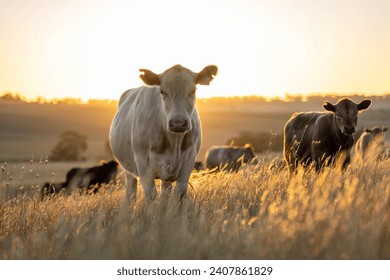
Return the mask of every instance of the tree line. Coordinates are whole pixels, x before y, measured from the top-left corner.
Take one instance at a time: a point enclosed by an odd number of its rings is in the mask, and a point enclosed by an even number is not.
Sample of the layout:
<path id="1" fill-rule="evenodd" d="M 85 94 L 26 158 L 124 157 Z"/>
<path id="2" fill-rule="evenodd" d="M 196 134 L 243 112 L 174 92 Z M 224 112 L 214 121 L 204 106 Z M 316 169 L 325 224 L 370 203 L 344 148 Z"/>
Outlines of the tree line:
<path id="1" fill-rule="evenodd" d="M 83 161 L 87 159 L 85 153 L 88 147 L 88 137 L 85 135 L 76 131 L 69 130 L 62 133 L 59 137 L 57 143 L 50 153 L 49 158 L 52 161 Z M 104 151 L 107 157 L 112 157 L 112 152 L 108 140 L 104 144 Z"/>

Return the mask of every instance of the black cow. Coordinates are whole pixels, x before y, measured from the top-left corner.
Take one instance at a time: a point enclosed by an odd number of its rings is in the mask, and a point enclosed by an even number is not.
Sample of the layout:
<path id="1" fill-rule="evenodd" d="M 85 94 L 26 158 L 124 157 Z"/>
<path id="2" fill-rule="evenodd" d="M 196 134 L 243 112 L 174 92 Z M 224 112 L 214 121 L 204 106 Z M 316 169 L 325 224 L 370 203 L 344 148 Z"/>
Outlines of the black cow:
<path id="1" fill-rule="evenodd" d="M 204 169 L 203 163 L 200 161 L 196 161 L 194 165 L 194 168 L 193 169 L 197 171 L 200 171 Z"/>
<path id="2" fill-rule="evenodd" d="M 349 164 L 350 160 L 351 149 L 354 143 L 353 135 L 356 131 L 358 112 L 367 109 L 371 104 L 371 100 L 364 100 L 358 104 L 355 103 L 349 99 L 344 98 L 338 101 L 336 105 L 326 102 L 323 104 L 323 108 L 329 112 L 307 112 L 295 113 L 286 124 L 284 130 L 284 157 L 288 166 L 291 171 L 295 171 L 298 164 L 308 165 L 314 161 L 316 169 L 318 172 L 323 165 L 335 162 L 336 158 L 340 158 L 343 169 Z"/>
<path id="3" fill-rule="evenodd" d="M 208 169 L 212 169 L 229 171 L 233 171 L 237 172 L 243 163 L 250 163 L 257 164 L 258 162 L 253 148 L 250 144 L 246 144 L 244 147 L 236 146 L 230 146 L 224 145 L 211 147 L 205 154 L 205 164 Z"/>
<path id="4" fill-rule="evenodd" d="M 43 197 L 49 194 L 57 193 L 63 190 L 67 192 L 71 192 L 77 189 L 81 191 L 91 191 L 95 194 L 97 192 L 100 184 L 107 183 L 115 179 L 117 173 L 117 169 L 118 163 L 115 161 L 110 161 L 110 162 L 88 168 L 72 168 L 66 175 L 66 181 L 61 183 L 45 183 L 42 189 L 42 195 Z"/>

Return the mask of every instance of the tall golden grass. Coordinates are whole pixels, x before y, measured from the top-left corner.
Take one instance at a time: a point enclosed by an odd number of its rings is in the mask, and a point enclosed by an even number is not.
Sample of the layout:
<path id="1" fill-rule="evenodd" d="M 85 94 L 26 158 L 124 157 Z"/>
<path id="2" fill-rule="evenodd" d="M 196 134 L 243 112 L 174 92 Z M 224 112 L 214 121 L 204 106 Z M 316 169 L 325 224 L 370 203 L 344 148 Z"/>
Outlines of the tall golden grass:
<path id="1" fill-rule="evenodd" d="M 144 202 L 142 195 L 131 205 L 121 205 L 124 194 L 124 186 L 121 182 L 111 185 L 94 195 L 79 195 L 59 196 L 41 201 L 38 189 L 34 195 L 0 200 L 0 259 L 7 259 L 390 259 L 390 160 L 386 159 L 371 165 L 352 165 L 343 173 L 331 167 L 318 174 L 311 170 L 305 172 L 301 168 L 296 175 L 290 175 L 287 170 L 260 164 L 256 167 L 248 167 L 236 173 L 193 174 L 187 197 L 181 203 L 172 197 L 160 197 L 149 203 Z"/>

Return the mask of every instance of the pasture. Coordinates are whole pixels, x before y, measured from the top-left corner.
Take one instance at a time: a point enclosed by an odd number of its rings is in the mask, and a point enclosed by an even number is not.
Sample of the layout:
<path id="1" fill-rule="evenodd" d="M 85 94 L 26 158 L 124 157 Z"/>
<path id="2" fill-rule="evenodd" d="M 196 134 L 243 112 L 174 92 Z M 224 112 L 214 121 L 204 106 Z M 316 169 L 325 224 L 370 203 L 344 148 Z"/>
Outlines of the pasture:
<path id="1" fill-rule="evenodd" d="M 319 174 L 312 170 L 305 172 L 301 169 L 294 176 L 271 162 L 282 154 L 278 150 L 258 155 L 260 160 L 257 166 L 246 166 L 237 173 L 218 173 L 192 172 L 187 196 L 180 204 L 174 197 L 160 197 L 149 203 L 144 203 L 142 188 L 138 185 L 140 195 L 133 205 L 121 204 L 125 193 L 124 174 L 119 174 L 117 181 L 104 187 L 94 195 L 61 195 L 41 201 L 40 186 L 47 181 L 62 181 L 69 168 L 90 166 L 107 157 L 104 153 L 104 144 L 107 139 L 108 128 L 116 109 L 114 104 L 96 105 L 4 104 L 0 105 L 0 123 L 2 130 L 0 137 L 0 259 L 390 259 L 390 158 L 368 164 L 352 163 L 344 173 L 329 167 Z M 204 139 L 199 159 L 203 158 L 205 150 L 213 144 L 222 144 L 231 137 L 243 131 L 273 131 L 279 133 L 293 111 L 321 110 L 322 101 L 300 102 L 237 100 L 198 100 L 198 106 L 203 126 Z M 59 134 L 68 127 L 87 133 L 89 141 L 88 161 L 68 163 L 45 161 Z M 388 99 L 378 102 L 374 100 L 373 107 L 359 117 L 358 126 L 389 125 L 390 115 Z M 333 101 L 338 98 L 323 98 Z"/>
<path id="2" fill-rule="evenodd" d="M 88 148 L 85 154 L 88 160 L 97 162 L 103 159 L 108 159 L 105 150 L 105 144 L 108 139 L 109 128 L 117 108 L 117 103 L 79 104 L 41 104 L 0 102 L 0 161 L 17 161 L 27 162 L 31 160 L 39 160 L 41 156 L 46 159 L 57 142 L 60 134 L 67 130 L 74 130 L 85 134 L 88 138 Z M 197 100 L 197 106 L 202 124 L 203 140 L 198 160 L 202 160 L 207 149 L 213 145 L 228 144 L 229 139 L 243 132 L 264 133 L 275 133 L 282 135 L 283 128 L 292 113 L 300 111 L 323 111 L 322 104 L 325 99 L 334 102 L 338 100 L 338 96 L 312 97 L 306 103 L 298 100 L 288 102 L 277 100 L 268 102 L 258 98 L 223 98 L 201 99 Z M 384 97 L 372 97 L 373 101 L 371 108 L 359 116 L 358 128 L 379 125 L 390 126 L 390 96 Z M 363 96 L 351 96 L 354 101 L 364 100 Z M 388 133 L 386 141 L 390 141 L 390 133 Z M 268 137 L 257 141 L 269 141 Z M 256 143 L 251 143 L 254 147 Z"/>
<path id="3" fill-rule="evenodd" d="M 143 191 L 133 205 L 120 205 L 125 192 L 121 176 L 116 183 L 108 186 L 94 195 L 79 195 L 59 196 L 41 201 L 39 189 L 34 184 L 25 186 L 16 196 L 8 197 L 5 192 L 9 165 L 2 169 L 0 212 L 0 259 L 7 259 L 390 259 L 390 253 L 390 159 L 371 165 L 350 166 L 346 172 L 341 173 L 332 168 L 327 168 L 318 175 L 312 170 L 306 173 L 301 170 L 295 175 L 291 175 L 284 169 L 272 168 L 264 158 L 256 167 L 247 166 L 237 173 L 229 174 L 225 173 L 205 174 L 193 172 L 187 197 L 180 204 L 174 197 L 160 197 L 148 204 L 143 203 Z M 51 169 L 50 162 L 45 165 L 33 164 L 32 168 L 39 168 L 42 174 Z"/>

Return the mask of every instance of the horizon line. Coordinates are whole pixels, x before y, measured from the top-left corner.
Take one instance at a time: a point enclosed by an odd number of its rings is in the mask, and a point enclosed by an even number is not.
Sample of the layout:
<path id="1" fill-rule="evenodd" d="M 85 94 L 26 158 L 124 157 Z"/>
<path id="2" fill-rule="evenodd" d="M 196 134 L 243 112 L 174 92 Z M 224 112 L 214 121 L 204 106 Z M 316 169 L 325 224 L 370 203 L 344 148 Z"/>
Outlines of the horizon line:
<path id="1" fill-rule="evenodd" d="M 335 92 L 324 92 L 302 93 L 291 93 L 287 92 L 282 96 L 276 95 L 270 96 L 259 94 L 251 94 L 235 95 L 219 96 L 197 97 L 197 100 L 227 99 L 254 99 L 263 100 L 268 102 L 273 101 L 287 101 L 285 102 L 301 99 L 301 101 L 305 101 L 311 98 L 320 97 L 339 97 L 344 96 L 348 97 L 353 96 L 382 97 L 386 97 L 390 96 L 390 91 L 380 93 L 352 92 L 347 93 Z M 44 103 L 59 104 L 63 103 L 70 104 L 79 104 L 102 103 L 114 103 L 119 101 L 119 99 L 101 98 L 93 98 L 73 97 L 70 96 L 66 97 L 56 97 L 50 98 L 38 95 L 32 98 L 29 98 L 17 92 L 5 91 L 0 96 L 0 101 L 9 101 L 31 103 Z"/>

